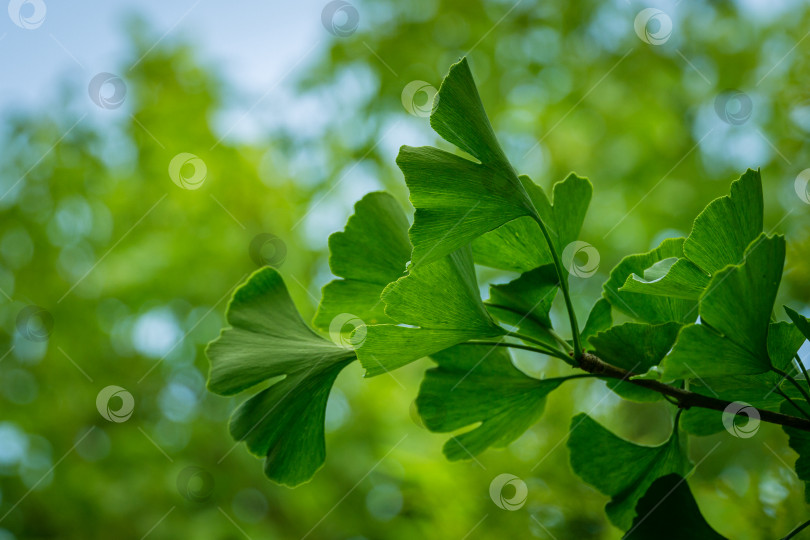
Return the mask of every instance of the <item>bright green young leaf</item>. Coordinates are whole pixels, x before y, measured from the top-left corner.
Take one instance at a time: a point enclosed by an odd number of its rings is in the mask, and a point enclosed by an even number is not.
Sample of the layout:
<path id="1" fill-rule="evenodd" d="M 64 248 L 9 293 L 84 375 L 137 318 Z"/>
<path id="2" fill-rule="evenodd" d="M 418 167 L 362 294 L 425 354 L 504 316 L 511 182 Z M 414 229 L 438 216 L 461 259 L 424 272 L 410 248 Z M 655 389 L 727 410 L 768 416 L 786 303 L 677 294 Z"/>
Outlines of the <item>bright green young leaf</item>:
<path id="1" fill-rule="evenodd" d="M 636 515 L 631 528 L 623 538 L 627 540 L 725 540 L 723 536 L 717 533 L 705 520 L 684 477 L 678 474 L 670 474 L 656 479 L 636 506 Z"/>
<path id="2" fill-rule="evenodd" d="M 688 462 L 681 448 L 681 443 L 676 428 L 668 440 L 660 446 L 641 446 L 618 437 L 585 414 L 578 414 L 572 420 L 568 443 L 572 470 L 586 482 L 612 498 L 606 505 L 606 512 L 611 522 L 623 531 L 630 529 L 636 516 L 636 505 L 656 479 L 672 473 L 685 474 Z"/>
<path id="3" fill-rule="evenodd" d="M 344 231 L 332 234 L 329 239 L 330 258 L 329 262 L 332 273 L 342 279 L 333 280 L 323 288 L 321 301 L 313 321 L 316 327 L 328 331 L 333 320 L 341 314 L 351 314 L 368 324 L 392 322 L 384 313 L 384 303 L 379 298 L 385 286 L 402 276 L 410 256 L 411 247 L 408 237 L 408 221 L 401 207 L 392 196 L 384 192 L 374 192 L 363 197 L 355 206 L 355 213 L 349 218 Z"/>
<path id="4" fill-rule="evenodd" d="M 553 259 L 539 226 L 535 220 L 529 217 L 522 217 L 509 222 L 496 229 L 481 236 L 473 241 L 473 250 L 476 263 L 505 270 L 524 272 L 551 263 Z M 553 187 L 553 205 L 549 200 L 544 191 L 526 176 L 520 178 L 540 217 L 547 228 L 559 256 L 567 245 L 577 240 L 592 196 L 592 186 L 589 180 L 570 174 L 564 181 L 556 183 Z"/>
<path id="5" fill-rule="evenodd" d="M 603 296 L 593 306 L 583 329 L 581 332 L 581 338 L 583 343 L 587 343 L 590 338 L 600 332 L 609 329 L 613 323 L 612 316 L 612 309 L 610 304 Z"/>
<path id="6" fill-rule="evenodd" d="M 766 237 L 764 233 L 748 247 L 743 264 L 728 267 L 716 273 L 700 300 L 699 311 L 702 322 L 684 327 L 672 352 L 661 364 L 664 378 L 669 380 L 682 378 L 705 377 L 762 373 L 771 369 L 767 339 L 774 302 L 781 278 L 785 254 L 784 238 L 780 236 Z"/>
<path id="7" fill-rule="evenodd" d="M 535 210 L 524 187 L 498 144 L 482 104 L 466 59 L 462 60 L 451 67 L 438 92 L 430 121 L 434 130 L 446 140 L 473 157 L 476 161 L 431 147 L 417 148 L 402 146 L 396 162 L 404 174 L 412 202 L 416 210 L 410 236 L 413 247 L 412 261 L 415 266 L 421 266 L 437 260 L 469 243 L 477 237 L 518 217 L 535 215 Z"/>
<path id="8" fill-rule="evenodd" d="M 713 276 L 720 270 L 727 266 L 740 264 L 749 245 L 759 236 L 763 229 L 763 199 L 760 173 L 749 169 L 737 180 L 732 183 L 729 195 L 721 197 L 711 202 L 695 220 L 692 230 L 683 247 L 684 255 L 707 274 Z"/>
<path id="9" fill-rule="evenodd" d="M 235 440 L 246 442 L 251 453 L 266 457 L 265 474 L 278 483 L 297 485 L 310 479 L 325 460 L 324 425 L 326 402 L 333 383 L 339 372 L 355 358 L 354 351 L 325 340 L 312 331 L 302 319 L 291 299 L 279 273 L 271 267 L 265 267 L 252 275 L 247 282 L 237 289 L 228 307 L 227 318 L 230 328 L 224 329 L 219 338 L 208 345 L 207 353 L 211 364 L 208 382 L 208 389 L 220 395 L 233 395 L 266 381 L 283 377 L 242 404 L 231 416 L 230 431 Z"/>
<path id="10" fill-rule="evenodd" d="M 606 362 L 635 373 L 645 373 L 652 367 L 658 365 L 664 357 L 671 349 L 678 335 L 680 324 L 671 322 L 659 325 L 653 325 L 641 323 L 627 323 L 613 327 L 590 338 L 590 343 L 594 348 L 596 355 Z M 663 398 L 661 394 L 625 381 L 608 379 L 608 387 L 626 399 L 636 401 L 657 401 Z"/>
<path id="11" fill-rule="evenodd" d="M 520 436 L 542 415 L 546 396 L 567 379 L 563 378 L 540 380 L 527 376 L 512 364 L 509 352 L 505 348 L 473 345 L 458 345 L 430 356 L 439 366 L 426 371 L 416 402 L 420 415 L 430 431 L 446 433 L 477 424 L 474 428 L 449 439 L 444 446 L 444 452 L 449 460 L 469 459 L 489 447 L 504 447 Z"/>
<path id="12" fill-rule="evenodd" d="M 627 256 L 611 271 L 609 280 L 605 283 L 603 289 L 604 295 L 614 308 L 639 321 L 655 324 L 670 322 L 689 323 L 697 318 L 696 300 L 658 296 L 624 290 L 623 286 L 632 274 L 643 275 L 644 271 L 657 263 L 674 257 L 678 258 L 683 256 L 683 238 L 666 239 L 655 249 L 649 252 Z"/>
<path id="13" fill-rule="evenodd" d="M 368 376 L 378 375 L 467 340 L 504 336 L 505 331 L 494 322 L 481 300 L 475 274 L 470 247 L 466 246 L 433 263 L 411 268 L 408 275 L 387 286 L 383 292 L 382 298 L 386 305 L 385 313 L 401 326 L 390 324 L 365 326 L 354 333 L 356 338 L 365 333 L 364 341 L 357 344 L 357 354 Z"/>

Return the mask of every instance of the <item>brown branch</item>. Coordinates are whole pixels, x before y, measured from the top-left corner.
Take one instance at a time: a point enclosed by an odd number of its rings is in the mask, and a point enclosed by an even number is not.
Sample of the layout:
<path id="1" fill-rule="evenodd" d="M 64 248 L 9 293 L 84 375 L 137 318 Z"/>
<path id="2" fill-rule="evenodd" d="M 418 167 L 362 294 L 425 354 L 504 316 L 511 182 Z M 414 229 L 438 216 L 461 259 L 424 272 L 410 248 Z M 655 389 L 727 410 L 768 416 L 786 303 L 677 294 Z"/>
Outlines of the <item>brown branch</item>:
<path id="1" fill-rule="evenodd" d="M 683 409 L 694 407 L 709 409 L 724 412 L 732 402 L 700 394 L 665 384 L 658 381 L 651 380 L 631 379 L 636 374 L 605 362 L 593 354 L 585 352 L 580 358 L 579 367 L 589 373 L 605 377 L 620 379 L 632 384 L 652 390 L 675 399 L 679 407 Z M 759 414 L 762 421 L 794 428 L 805 431 L 810 431 L 810 420 L 805 419 L 753 407 Z M 744 410 L 735 410 L 736 414 L 745 415 Z"/>

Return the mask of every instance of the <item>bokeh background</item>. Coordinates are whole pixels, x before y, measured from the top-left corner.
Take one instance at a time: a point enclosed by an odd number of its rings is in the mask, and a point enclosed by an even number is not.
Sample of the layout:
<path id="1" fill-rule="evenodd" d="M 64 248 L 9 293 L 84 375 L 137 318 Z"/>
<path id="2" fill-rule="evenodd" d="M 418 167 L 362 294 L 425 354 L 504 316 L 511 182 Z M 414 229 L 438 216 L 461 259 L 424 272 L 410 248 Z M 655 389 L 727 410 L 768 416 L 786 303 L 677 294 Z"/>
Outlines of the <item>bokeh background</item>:
<path id="1" fill-rule="evenodd" d="M 230 440 L 225 421 L 241 398 L 227 399 L 206 393 L 204 345 L 218 334 L 230 291 L 263 262 L 277 263 L 304 318 L 311 317 L 329 273 L 326 237 L 343 227 L 355 201 L 371 190 L 388 189 L 411 211 L 395 158 L 399 145 L 439 144 L 426 119 L 429 96 L 451 64 L 466 54 L 496 132 L 517 169 L 547 187 L 573 170 L 593 180 L 595 196 L 581 236 L 601 254 L 598 274 L 571 283 L 582 321 L 609 271 L 623 255 L 648 250 L 665 237 L 687 233 L 695 214 L 747 168 L 761 167 L 765 187 L 766 229 L 787 234 L 789 253 L 779 299 L 807 314 L 810 289 L 808 194 L 800 173 L 810 166 L 810 5 L 800 0 L 645 2 L 619 0 L 587 2 L 426 0 L 354 0 L 330 9 L 324 0 L 288 2 L 12 1 L 0 24 L 0 539 L 57 538 L 279 538 L 619 538 L 602 513 L 607 499 L 570 473 L 565 438 L 572 413 L 586 411 L 624 437 L 653 445 L 668 436 L 670 418 L 665 405 L 631 405 L 610 395 L 602 382 L 577 381 L 552 394 L 542 421 L 505 450 L 490 450 L 474 461 L 447 463 L 440 453 L 445 438 L 422 428 L 412 406 L 427 359 L 387 376 L 364 380 L 357 364 L 341 373 L 327 409 L 327 463 L 311 482 L 295 489 L 273 485 L 262 475 L 262 463 Z M 734 439 L 725 432 L 689 443 L 697 469 L 689 482 L 706 518 L 719 531 L 732 538 L 777 538 L 808 517 L 802 486 L 791 469 L 796 457 L 780 429 L 763 425 L 755 439 Z M 489 497 L 489 483 L 500 473 L 516 474 L 529 485 L 528 501 L 520 511 L 500 510 Z M 98 392 L 113 384 L 133 394 L 134 412 L 125 422 L 108 422 L 95 407 Z M 183 151 L 203 161 L 207 175 L 197 189 L 182 189 L 168 176 L 169 161 Z M 553 361 L 517 355 L 520 365 L 532 374 L 557 375 L 566 370 Z M 257 252 L 249 245 L 261 233 L 279 238 Z M 635 29 L 638 13 L 651 6 L 660 12 Z M 402 94 L 411 81 L 423 81 L 420 92 Z"/>

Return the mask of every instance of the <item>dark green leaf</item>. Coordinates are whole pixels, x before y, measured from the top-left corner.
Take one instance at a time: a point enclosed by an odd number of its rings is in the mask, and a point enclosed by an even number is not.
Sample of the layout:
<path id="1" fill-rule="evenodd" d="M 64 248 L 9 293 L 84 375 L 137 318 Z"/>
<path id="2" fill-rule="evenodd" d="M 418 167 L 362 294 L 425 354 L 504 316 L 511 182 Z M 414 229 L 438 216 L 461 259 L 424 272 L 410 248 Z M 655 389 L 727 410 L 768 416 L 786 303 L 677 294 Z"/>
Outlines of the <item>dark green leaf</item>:
<path id="1" fill-rule="evenodd" d="M 430 355 L 439 367 L 426 371 L 416 403 L 426 427 L 434 432 L 450 432 L 480 423 L 477 427 L 448 440 L 444 447 L 444 453 L 450 460 L 467 459 L 491 446 L 504 447 L 521 435 L 542 415 L 546 396 L 564 382 L 564 378 L 540 380 L 529 377 L 513 366 L 507 349 L 497 347 L 461 345 Z"/>
<path id="2" fill-rule="evenodd" d="M 631 528 L 623 538 L 629 540 L 685 540 L 722 540 L 726 538 L 717 533 L 705 520 L 684 477 L 678 474 L 670 474 L 656 479 L 636 506 L 636 517 Z"/>
<path id="3" fill-rule="evenodd" d="M 329 262 L 332 273 L 342 279 L 333 280 L 323 288 L 321 301 L 312 324 L 321 329 L 329 330 L 332 321 L 341 314 L 352 314 L 367 324 L 392 322 L 384 313 L 384 303 L 379 298 L 385 286 L 402 276 L 410 256 L 411 247 L 408 237 L 408 221 L 400 206 L 392 196 L 384 192 L 375 192 L 367 195 L 355 205 L 355 213 L 349 218 L 344 231 L 332 234 L 329 239 L 330 258 Z"/>
<path id="4" fill-rule="evenodd" d="M 559 285 L 557 274 L 554 265 L 546 265 L 524 273 L 518 278 L 506 284 L 491 286 L 488 308 L 498 319 L 507 324 L 518 328 L 521 333 L 538 339 L 554 348 L 558 347 L 556 341 L 549 332 L 552 325 L 548 315 Z"/>
<path id="5" fill-rule="evenodd" d="M 374 325 L 362 327 L 366 340 L 357 346 L 358 356 L 369 376 L 381 374 L 423 357 L 467 340 L 502 336 L 506 332 L 494 322 L 481 301 L 470 249 L 468 245 L 433 263 L 411 268 L 408 275 L 387 286 L 383 293 L 382 298 L 386 305 L 386 314 L 402 326 L 390 325 Z"/>
<path id="6" fill-rule="evenodd" d="M 585 414 L 578 414 L 572 420 L 568 444 L 572 468 L 583 480 L 611 498 L 606 507 L 606 512 L 612 523 L 622 530 L 629 530 L 636 516 L 636 505 L 656 479 L 672 473 L 685 474 L 688 462 L 683 454 L 679 437 L 676 429 L 666 442 L 658 446 L 641 446 L 616 436 Z"/>
<path id="7" fill-rule="evenodd" d="M 796 326 L 797 329 L 803 334 L 806 339 L 810 339 L 810 320 L 809 320 L 794 310 L 786 306 L 784 306 L 785 311 Z"/>
<path id="8" fill-rule="evenodd" d="M 652 367 L 658 365 L 667 353 L 671 350 L 680 328 L 680 324 L 671 322 L 659 325 L 652 325 L 641 323 L 628 323 L 613 327 L 592 337 L 590 341 L 594 348 L 596 355 L 606 362 L 635 373 L 645 373 Z M 608 387 L 626 399 L 637 401 L 656 401 L 662 399 L 659 393 L 633 384 L 627 381 L 608 379 Z"/>
<path id="9" fill-rule="evenodd" d="M 270 379 L 282 378 L 241 405 L 233 414 L 230 425 L 231 434 L 237 440 L 246 442 L 250 451 L 257 455 L 266 456 L 265 472 L 272 480 L 289 485 L 297 485 L 310 479 L 325 460 L 324 421 L 326 402 L 332 385 L 339 371 L 354 359 L 356 353 L 320 337 L 307 326 L 296 309 L 278 272 L 274 268 L 266 267 L 254 273 L 234 294 L 227 311 L 228 328 L 206 349 L 211 365 L 207 387 L 213 392 L 224 395 L 232 395 Z"/>
<path id="10" fill-rule="evenodd" d="M 762 373 L 771 369 L 767 340 L 771 315 L 776 294 L 781 278 L 785 254 L 784 238 L 779 236 L 767 237 L 763 234 L 753 242 L 746 253 L 743 264 L 728 267 L 716 273 L 700 300 L 699 312 L 702 322 L 684 327 L 672 352 L 661 364 L 664 378 L 671 379 Z"/>

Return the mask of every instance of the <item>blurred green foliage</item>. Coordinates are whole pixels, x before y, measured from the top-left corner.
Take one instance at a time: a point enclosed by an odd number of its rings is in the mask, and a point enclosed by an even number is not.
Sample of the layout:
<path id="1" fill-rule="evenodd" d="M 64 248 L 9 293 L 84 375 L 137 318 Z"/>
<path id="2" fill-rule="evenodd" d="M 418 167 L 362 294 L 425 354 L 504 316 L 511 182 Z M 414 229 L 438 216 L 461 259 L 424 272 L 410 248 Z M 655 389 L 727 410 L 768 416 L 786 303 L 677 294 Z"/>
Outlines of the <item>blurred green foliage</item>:
<path id="1" fill-rule="evenodd" d="M 592 180 L 596 192 L 581 237 L 599 250 L 602 265 L 596 276 L 572 282 L 582 321 L 612 266 L 625 254 L 644 251 L 675 231 L 685 234 L 695 214 L 748 167 L 761 167 L 765 187 L 766 229 L 788 234 L 788 259 L 779 300 L 807 310 L 810 287 L 808 207 L 794 192 L 794 179 L 810 160 L 810 98 L 806 85 L 810 64 L 803 47 L 810 7 L 800 2 L 695 2 L 661 7 L 673 18 L 673 36 L 661 46 L 646 44 L 634 33 L 633 20 L 642 7 L 622 1 L 573 3 L 357 0 L 360 26 L 351 36 L 335 38 L 297 74 L 297 99 L 316 103 L 312 118 L 269 128 L 263 140 L 237 143 L 211 124 L 236 93 L 195 52 L 194 44 L 163 42 L 140 21 L 130 23 L 131 53 L 120 61 L 128 95 L 122 109 L 101 110 L 88 99 L 86 89 L 65 84 L 58 102 L 36 110 L 3 112 L 4 159 L 0 165 L 0 357 L 0 538 L 294 538 L 619 538 L 602 512 L 606 499 L 571 473 L 565 443 L 571 414 L 584 410 L 621 436 L 653 445 L 667 438 L 669 417 L 663 405 L 620 402 L 600 382 L 578 381 L 551 396 L 542 421 L 504 451 L 489 451 L 477 460 L 447 463 L 440 453 L 445 436 L 427 433 L 411 406 L 427 360 L 386 376 L 364 381 L 356 363 L 340 375 L 327 412 L 327 464 L 310 483 L 293 490 L 267 482 L 260 462 L 230 440 L 225 421 L 238 400 L 215 397 L 203 388 L 207 366 L 201 347 L 218 333 L 229 292 L 258 266 L 248 252 L 252 239 L 263 232 L 278 236 L 288 247 L 281 269 L 300 310 L 309 318 L 327 281 L 326 232 L 339 229 L 363 191 L 386 187 L 406 205 L 405 186 L 393 160 L 400 144 L 438 144 L 424 117 L 409 115 L 402 104 L 402 89 L 416 79 L 437 86 L 450 64 L 467 54 L 489 116 L 512 163 L 546 187 L 573 171 Z M 790 467 L 795 457 L 780 429 L 763 425 L 755 439 L 737 440 L 724 433 L 691 441 L 692 459 L 700 464 L 689 482 L 712 527 L 732 538 L 776 538 L 807 517 L 802 488 Z M 517 475 L 529 484 L 528 502 L 520 512 L 501 510 L 489 499 L 489 482 L 502 472 Z M 121 424 L 105 421 L 94 406 L 98 392 L 109 384 L 124 387 L 136 399 L 133 416 Z M 201 156 L 208 176 L 199 190 L 180 190 L 167 175 L 168 162 L 181 151 Z M 54 319 L 48 341 L 25 339 L 17 315 L 28 305 L 42 306 Z M 722 120 L 715 107 L 730 88 L 751 98 L 751 116 L 739 126 Z M 555 362 L 517 356 L 528 374 L 554 376 L 566 371 Z M 484 279 L 509 278 L 487 270 Z"/>

